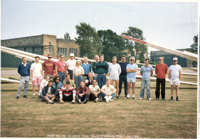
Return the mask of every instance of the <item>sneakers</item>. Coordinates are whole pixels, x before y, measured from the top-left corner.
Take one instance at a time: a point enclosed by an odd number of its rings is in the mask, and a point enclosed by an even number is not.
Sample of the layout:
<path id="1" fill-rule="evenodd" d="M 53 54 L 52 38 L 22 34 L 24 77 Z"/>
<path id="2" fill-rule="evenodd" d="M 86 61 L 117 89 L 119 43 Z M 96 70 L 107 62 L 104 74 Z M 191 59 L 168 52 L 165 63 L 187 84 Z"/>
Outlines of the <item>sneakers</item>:
<path id="1" fill-rule="evenodd" d="M 169 101 L 173 101 L 173 98 L 170 98 Z"/>
<path id="2" fill-rule="evenodd" d="M 97 98 L 94 100 L 95 104 L 98 100 L 98 98 Z"/>
<path id="3" fill-rule="evenodd" d="M 165 98 L 161 99 L 164 100 L 165 100 Z"/>
<path id="4" fill-rule="evenodd" d="M 142 98 L 139 98 L 139 100 L 142 100 Z"/>
<path id="5" fill-rule="evenodd" d="M 121 98 L 117 95 L 116 98 L 119 99 Z"/>
<path id="6" fill-rule="evenodd" d="M 151 98 L 148 99 L 151 100 Z"/>
<path id="7" fill-rule="evenodd" d="M 137 99 L 134 97 L 132 97 L 132 99 Z"/>
<path id="8" fill-rule="evenodd" d="M 88 101 L 88 99 L 85 99 L 83 104 L 86 104 Z"/>
<path id="9" fill-rule="evenodd" d="M 27 98 L 29 98 L 25 95 L 22 97 Z"/>
<path id="10" fill-rule="evenodd" d="M 64 101 L 62 100 L 61 99 L 60 104 L 64 104 Z"/>
<path id="11" fill-rule="evenodd" d="M 129 93 L 126 97 L 126 99 L 129 99 Z"/>
<path id="12" fill-rule="evenodd" d="M 54 102 L 50 100 L 46 102 L 48 103 L 46 104 L 54 104 Z"/>
<path id="13" fill-rule="evenodd" d="M 153 99 L 156 100 L 158 100 L 158 98 Z"/>
<path id="14" fill-rule="evenodd" d="M 81 104 L 81 100 L 79 99 L 78 98 L 78 103 Z"/>
<path id="15" fill-rule="evenodd" d="M 111 98 L 109 102 L 113 102 L 113 98 L 112 100 Z"/>
<path id="16" fill-rule="evenodd" d="M 176 101 L 181 101 L 178 99 L 176 99 Z"/>
<path id="17" fill-rule="evenodd" d="M 72 100 L 72 104 L 75 104 L 75 100 Z"/>
<path id="18" fill-rule="evenodd" d="M 19 96 L 17 96 L 16 99 L 19 99 Z"/>

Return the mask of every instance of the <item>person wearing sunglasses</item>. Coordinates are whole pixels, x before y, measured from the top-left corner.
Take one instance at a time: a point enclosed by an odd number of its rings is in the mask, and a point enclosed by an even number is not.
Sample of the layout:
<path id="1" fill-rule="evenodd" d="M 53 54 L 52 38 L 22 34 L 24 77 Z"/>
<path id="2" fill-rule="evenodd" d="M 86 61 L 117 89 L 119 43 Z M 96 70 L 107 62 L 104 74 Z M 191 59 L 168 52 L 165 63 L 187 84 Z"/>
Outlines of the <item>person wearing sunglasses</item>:
<path id="1" fill-rule="evenodd" d="M 156 97 L 155 100 L 158 100 L 160 96 L 160 83 L 161 85 L 161 94 L 162 100 L 165 100 L 165 78 L 168 71 L 168 66 L 162 62 L 164 62 L 164 57 L 160 57 L 159 60 L 159 65 L 158 63 L 155 67 L 155 72 L 157 77 L 156 82 L 156 89 L 155 93 Z"/>
<path id="2" fill-rule="evenodd" d="M 44 75 L 48 75 L 46 74 L 50 75 L 50 79 L 53 79 L 53 71 L 55 68 L 55 62 L 50 59 L 52 59 L 52 55 L 50 54 L 48 54 L 48 60 L 44 60 L 46 61 L 42 64 L 42 68 L 44 71 Z"/>
<path id="3" fill-rule="evenodd" d="M 131 56 L 130 59 L 130 64 L 128 64 L 126 68 L 127 72 L 127 76 L 128 90 L 126 98 L 128 99 L 129 97 L 130 89 L 132 84 L 132 95 L 133 93 L 132 99 L 136 99 L 135 94 L 135 87 L 136 77 L 136 73 L 138 70 L 138 65 L 133 63 L 135 62 L 135 57 Z"/>
<path id="4" fill-rule="evenodd" d="M 64 86 L 63 85 L 61 81 L 60 82 L 60 77 L 58 76 L 54 78 L 53 87 L 56 88 L 56 92 L 57 96 L 56 94 L 56 100 L 58 100 L 59 96 L 60 89 Z"/>
<path id="5" fill-rule="evenodd" d="M 60 80 L 62 83 L 65 78 L 65 74 L 67 69 L 66 67 L 66 63 L 64 61 L 64 56 L 62 53 L 60 56 L 60 60 L 55 63 L 55 69 L 56 75 L 60 77 Z"/>

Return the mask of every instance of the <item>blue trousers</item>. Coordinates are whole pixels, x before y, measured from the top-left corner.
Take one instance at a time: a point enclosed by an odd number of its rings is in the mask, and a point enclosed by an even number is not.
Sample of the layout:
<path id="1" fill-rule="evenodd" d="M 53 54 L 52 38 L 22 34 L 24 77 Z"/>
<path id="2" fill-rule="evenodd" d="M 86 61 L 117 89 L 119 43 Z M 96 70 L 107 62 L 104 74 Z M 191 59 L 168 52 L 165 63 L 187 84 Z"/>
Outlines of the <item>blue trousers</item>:
<path id="1" fill-rule="evenodd" d="M 121 94 L 122 84 L 124 81 L 124 92 L 126 97 L 127 93 L 127 75 L 120 75 L 119 78 L 119 96 Z"/>
<path id="2" fill-rule="evenodd" d="M 106 84 L 106 76 L 103 74 L 98 74 L 97 79 L 98 84 L 101 89 L 102 87 L 102 86 Z"/>
<path id="3" fill-rule="evenodd" d="M 76 90 L 79 86 L 80 88 L 80 83 L 83 79 L 83 77 L 82 76 L 78 76 L 74 75 L 75 82 L 76 86 Z"/>
<path id="4" fill-rule="evenodd" d="M 65 79 L 65 72 L 58 72 L 58 76 L 60 77 L 60 82 L 61 80 L 62 84 Z"/>
<path id="5" fill-rule="evenodd" d="M 79 99 L 83 101 L 88 98 L 88 95 L 83 95 L 82 97 L 78 96 Z"/>
<path id="6" fill-rule="evenodd" d="M 105 99 L 104 97 L 107 95 L 101 92 L 100 95 L 101 93 L 102 99 L 102 100 L 106 100 Z M 111 96 L 112 96 L 112 100 L 114 98 L 115 94 L 114 92 Z"/>
<path id="7" fill-rule="evenodd" d="M 144 94 L 145 84 L 146 86 L 146 90 L 147 98 L 151 98 L 150 89 L 150 79 L 146 80 L 142 79 L 141 84 L 140 98 L 144 98 Z"/>

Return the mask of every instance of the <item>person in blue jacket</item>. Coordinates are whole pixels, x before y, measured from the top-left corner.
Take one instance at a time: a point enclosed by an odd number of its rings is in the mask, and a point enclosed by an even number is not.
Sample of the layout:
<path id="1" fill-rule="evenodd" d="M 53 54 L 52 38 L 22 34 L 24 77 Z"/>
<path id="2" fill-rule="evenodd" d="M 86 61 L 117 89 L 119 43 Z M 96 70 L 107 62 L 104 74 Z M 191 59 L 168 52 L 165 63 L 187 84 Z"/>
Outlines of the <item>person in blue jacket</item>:
<path id="1" fill-rule="evenodd" d="M 54 78 L 53 87 L 57 88 L 56 89 L 56 95 L 57 93 L 56 98 L 56 100 L 59 100 L 59 92 L 60 90 L 63 86 L 62 82 L 60 81 L 60 77 L 58 76 Z"/>
<path id="2" fill-rule="evenodd" d="M 84 82 L 87 77 L 88 79 L 88 73 L 91 72 L 91 64 L 88 63 L 88 61 L 87 57 L 84 57 L 84 62 L 81 66 L 83 67 L 84 71 L 84 75 L 82 76 L 86 77 L 84 79 Z"/>

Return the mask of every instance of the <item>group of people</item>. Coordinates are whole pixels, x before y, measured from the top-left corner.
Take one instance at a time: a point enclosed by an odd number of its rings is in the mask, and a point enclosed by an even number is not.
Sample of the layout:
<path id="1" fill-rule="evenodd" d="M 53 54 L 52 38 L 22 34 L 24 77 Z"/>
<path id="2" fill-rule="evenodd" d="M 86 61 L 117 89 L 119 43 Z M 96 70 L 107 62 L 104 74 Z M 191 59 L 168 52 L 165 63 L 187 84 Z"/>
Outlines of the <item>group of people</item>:
<path id="1" fill-rule="evenodd" d="M 112 59 L 112 63 L 108 64 L 104 59 L 104 55 L 102 53 L 100 56 L 96 55 L 95 60 L 92 65 L 88 63 L 87 57 L 84 57 L 84 61 L 82 64 L 80 60 L 74 60 L 74 55 L 72 52 L 70 55 L 70 59 L 65 62 L 64 59 L 64 55 L 61 54 L 59 61 L 55 62 L 52 61 L 52 55 L 48 53 L 48 59 L 43 64 L 39 63 L 40 58 L 37 55 L 35 58 L 35 62 L 31 66 L 25 61 L 27 61 L 26 57 L 21 58 L 23 62 L 19 64 L 18 68 L 18 72 L 21 76 L 19 86 L 17 93 L 16 99 L 19 99 L 22 85 L 25 82 L 23 93 L 23 98 L 28 98 L 26 95 L 30 78 L 31 77 L 33 88 L 33 99 L 35 96 L 35 87 L 38 86 L 38 94 L 42 101 L 46 101 L 47 103 L 54 104 L 54 101 L 59 101 L 62 105 L 66 101 L 71 101 L 73 105 L 77 101 L 80 105 L 83 100 L 84 105 L 90 100 L 97 102 L 100 98 L 107 102 L 112 102 L 116 93 L 116 98 L 119 100 L 122 89 L 122 83 L 124 83 L 124 87 L 125 99 L 129 99 L 130 90 L 132 85 L 132 99 L 136 99 L 135 93 L 136 73 L 139 69 L 137 64 L 135 64 L 135 57 L 131 56 L 129 59 L 130 63 L 126 63 L 126 56 L 121 56 L 121 62 L 117 64 L 117 57 L 114 56 Z M 155 73 L 157 77 L 156 83 L 155 100 L 158 100 L 160 97 L 160 83 L 161 85 L 161 96 L 164 101 L 165 99 L 165 78 L 167 73 L 170 80 L 171 90 L 171 98 L 168 100 L 173 100 L 174 86 L 176 90 L 176 100 L 179 101 L 178 95 L 181 76 L 181 66 L 177 64 L 178 60 L 175 56 L 173 59 L 173 64 L 169 68 L 169 73 L 168 70 L 168 66 L 164 62 L 164 58 L 160 56 L 159 63 L 155 67 Z M 140 95 L 139 99 L 144 99 L 144 91 L 146 86 L 147 99 L 151 100 L 150 86 L 151 78 L 153 74 L 153 67 L 149 63 L 149 59 L 145 59 L 145 63 L 140 69 L 140 74 L 142 77 L 141 82 L 141 86 Z M 110 74 L 110 78 L 108 80 L 106 77 L 107 72 Z M 112 85 L 115 81 L 115 87 Z M 54 69 L 55 71 L 55 76 L 54 73 Z"/>

